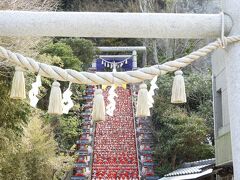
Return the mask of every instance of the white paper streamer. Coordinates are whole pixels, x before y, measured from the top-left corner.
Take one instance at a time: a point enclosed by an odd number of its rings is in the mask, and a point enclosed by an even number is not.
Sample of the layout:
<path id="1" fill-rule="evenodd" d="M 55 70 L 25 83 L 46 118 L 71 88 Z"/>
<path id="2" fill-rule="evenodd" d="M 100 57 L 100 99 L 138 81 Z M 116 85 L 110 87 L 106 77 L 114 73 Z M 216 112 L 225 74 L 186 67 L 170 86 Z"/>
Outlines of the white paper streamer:
<path id="1" fill-rule="evenodd" d="M 117 97 L 118 97 L 116 93 L 115 92 L 115 86 L 113 83 L 111 87 L 109 90 L 109 95 L 107 99 L 109 100 L 109 103 L 106 108 L 106 112 L 109 116 L 113 116 L 114 111 L 116 107 L 116 102 L 114 98 Z"/>
<path id="2" fill-rule="evenodd" d="M 43 86 L 42 85 L 41 81 L 41 77 L 42 76 L 38 75 L 36 77 L 36 82 L 32 83 L 32 89 L 30 90 L 28 96 L 29 94 L 30 104 L 31 106 L 35 108 L 36 108 L 36 106 L 39 100 L 37 96 L 39 93 L 39 87 Z"/>
<path id="3" fill-rule="evenodd" d="M 88 166 L 87 168 L 86 166 L 85 170 L 84 175 L 88 177 L 89 175 L 90 177 L 91 172 Z"/>
<path id="4" fill-rule="evenodd" d="M 159 88 L 156 83 L 157 81 L 157 76 L 155 76 L 150 83 L 151 85 L 150 89 L 148 93 L 148 103 L 150 108 L 154 107 L 153 106 L 154 101 L 153 97 L 155 94 L 154 90 Z"/>
<path id="5" fill-rule="evenodd" d="M 88 154 L 91 154 L 93 151 L 92 146 L 88 146 L 87 148 L 88 150 Z"/>
<path id="6" fill-rule="evenodd" d="M 63 105 L 63 112 L 64 114 L 68 114 L 69 110 L 74 106 L 74 104 L 71 98 L 72 93 L 70 89 L 71 87 L 71 83 L 69 83 L 69 87 L 68 88 L 63 94 L 62 107 Z"/>

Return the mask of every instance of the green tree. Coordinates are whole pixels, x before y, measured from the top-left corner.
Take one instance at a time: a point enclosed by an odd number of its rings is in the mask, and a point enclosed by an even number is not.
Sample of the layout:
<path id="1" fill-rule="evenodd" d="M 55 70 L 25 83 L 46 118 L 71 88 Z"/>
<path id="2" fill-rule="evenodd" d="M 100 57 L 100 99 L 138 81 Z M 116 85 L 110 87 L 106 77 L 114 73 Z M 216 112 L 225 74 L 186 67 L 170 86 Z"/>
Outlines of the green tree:
<path id="1" fill-rule="evenodd" d="M 91 64 L 94 59 L 97 52 L 98 52 L 96 48 L 95 49 L 95 44 L 90 40 L 85 39 L 81 38 L 67 38 L 59 40 L 61 41 L 59 42 L 64 43 L 70 46 L 72 50 L 74 55 L 79 59 L 81 60 L 82 64 L 82 69 L 84 70 L 88 70 L 89 67 L 91 67 Z"/>
<path id="2" fill-rule="evenodd" d="M 19 154 L 19 143 L 20 137 L 16 135 L 15 131 L 9 128 L 2 128 L 1 126 L 0 131 L 0 179 L 17 180 L 25 180 L 27 179 L 27 175 L 24 163 L 22 160 L 23 157 Z"/>
<path id="3" fill-rule="evenodd" d="M 63 64 L 64 69 L 65 68 L 69 68 L 77 70 L 81 70 L 81 64 L 82 64 L 81 60 L 77 58 L 74 54 L 72 49 L 71 46 L 67 45 L 66 43 L 58 42 L 56 43 L 51 43 L 47 45 L 42 49 L 40 50 L 40 54 L 44 54 L 54 56 L 52 57 L 56 56 L 58 57 L 62 60 Z M 59 64 L 54 64 L 53 62 L 53 65 L 57 65 Z"/>
<path id="4" fill-rule="evenodd" d="M 213 116 L 212 85 L 212 80 L 211 75 L 209 72 L 205 74 L 194 73 L 190 75 L 186 78 L 186 87 L 188 99 L 186 100 L 188 101 L 185 106 L 189 113 L 193 112 L 204 119 L 206 122 L 208 128 L 208 132 L 207 137 L 208 135 L 208 139 L 214 146 L 214 121 Z"/>
<path id="5" fill-rule="evenodd" d="M 153 130 L 156 142 L 155 147 L 155 158 L 158 164 L 157 173 L 163 175 L 176 168 L 183 162 L 209 158 L 214 156 L 213 146 L 207 141 L 213 132 L 213 128 L 211 124 L 213 120 L 212 117 L 212 104 L 210 86 L 211 88 L 211 79 L 209 75 L 194 74 L 185 77 L 187 97 L 187 103 L 182 105 L 175 105 L 170 103 L 172 78 L 169 74 L 159 80 L 158 84 L 160 88 L 156 94 L 152 117 L 154 125 Z"/>
<path id="6" fill-rule="evenodd" d="M 71 148 L 76 142 L 81 132 L 80 123 L 81 123 L 81 119 L 76 115 L 74 115 L 70 113 L 70 115 L 64 115 L 60 117 L 52 116 L 48 116 L 47 119 L 50 122 L 54 132 L 56 141 L 58 142 L 58 145 L 60 149 L 60 151 L 64 151 Z"/>
<path id="7" fill-rule="evenodd" d="M 7 141 L 2 141 L 2 146 L 10 146 L 10 148 L 4 151 L 2 150 L 0 156 L 5 155 L 4 159 L 1 158 L 1 163 L 0 176 L 2 179 L 15 180 L 15 179 L 22 180 L 38 180 L 47 179 L 45 180 L 56 179 L 59 175 L 63 176 L 64 172 L 69 170 L 73 161 L 72 157 L 66 156 L 58 156 L 56 153 L 57 147 L 57 143 L 54 139 L 54 136 L 52 132 L 52 128 L 48 125 L 44 125 L 41 119 L 39 119 L 37 115 L 29 121 L 28 125 L 23 128 L 23 135 L 21 138 L 16 136 L 10 132 L 4 132 L 11 135 L 9 136 L 13 137 Z M 12 138 L 15 137 L 16 139 Z"/>
<path id="8" fill-rule="evenodd" d="M 56 154 L 57 144 L 51 131 L 52 131 L 49 125 L 43 125 L 42 121 L 41 120 L 37 118 L 33 118 L 29 123 L 24 129 L 24 134 L 22 138 L 22 142 L 21 145 L 22 149 L 22 153 L 25 155 L 25 159 L 27 172 L 29 179 L 51 179 L 48 177 L 51 177 L 53 172 L 53 167 L 51 167 L 49 163 L 49 159 L 53 157 L 56 157 Z"/>
<path id="9" fill-rule="evenodd" d="M 91 64 L 95 52 L 93 43 L 89 40 L 76 38 L 64 38 L 55 43 L 51 43 L 40 50 L 41 54 L 39 56 L 40 60 L 47 63 L 59 66 L 63 68 L 69 68 L 79 70 L 90 64 Z M 82 85 L 72 84 L 71 91 L 73 92 L 72 99 L 74 102 L 74 107 L 70 111 L 68 115 L 64 115 L 60 117 L 45 115 L 46 122 L 51 124 L 54 129 L 55 137 L 61 150 L 66 150 L 74 145 L 79 135 L 81 130 L 79 126 L 81 122 L 81 110 L 80 105 L 82 101 L 81 97 L 85 88 L 86 87 Z M 51 82 L 47 79 L 43 78 L 43 87 L 41 91 L 41 98 L 38 104 L 38 107 L 43 110 L 47 110 L 47 108 L 51 86 Z M 68 86 L 68 82 L 61 82 L 61 88 L 63 92 Z M 65 57 L 75 57 L 69 61 L 68 60 L 70 59 Z M 84 59 L 84 63 L 82 63 L 81 59 Z M 80 62 L 81 64 L 75 65 Z M 81 65 L 84 64 L 84 66 Z"/>
<path id="10" fill-rule="evenodd" d="M 28 116 L 30 112 L 30 108 L 29 107 L 25 101 L 14 100 L 10 98 L 10 93 L 11 85 L 13 74 L 13 70 L 10 68 L 5 67 L 7 68 L 5 68 L 1 70 L 0 79 L 0 104 L 1 108 L 0 113 L 0 127 L 13 130 L 17 133 L 20 134 L 22 129 L 22 125 L 26 124 L 28 120 Z"/>

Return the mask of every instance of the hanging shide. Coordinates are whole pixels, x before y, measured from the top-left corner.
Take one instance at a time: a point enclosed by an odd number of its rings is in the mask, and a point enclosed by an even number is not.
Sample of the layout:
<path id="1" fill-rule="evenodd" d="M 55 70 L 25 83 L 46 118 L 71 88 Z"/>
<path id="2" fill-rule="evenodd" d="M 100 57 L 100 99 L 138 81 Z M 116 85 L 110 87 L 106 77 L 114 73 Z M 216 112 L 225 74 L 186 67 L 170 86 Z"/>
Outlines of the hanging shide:
<path id="1" fill-rule="evenodd" d="M 172 90 L 171 103 L 179 104 L 182 103 L 186 103 L 186 97 L 185 88 L 185 84 L 183 74 L 184 73 L 180 70 L 179 70 L 175 72 L 175 76 L 173 82 Z"/>
<path id="2" fill-rule="evenodd" d="M 10 63 L 17 65 L 21 62 L 21 66 L 28 68 L 30 63 L 35 65 L 28 70 L 32 72 L 37 72 L 39 71 L 41 75 L 46 77 L 55 78 L 62 80 L 62 74 L 68 74 L 74 79 L 74 83 L 81 84 L 107 84 L 109 83 L 108 79 L 113 77 L 111 72 L 106 72 L 105 78 L 100 75 L 92 73 L 84 72 L 77 72 L 70 70 L 72 69 L 66 70 L 62 69 L 62 68 L 51 65 L 52 66 L 42 63 L 40 63 L 31 58 L 26 57 L 21 55 L 21 60 L 19 54 L 10 51 L 0 46 L 0 57 L 2 57 L 0 60 L 6 58 L 8 59 Z M 149 80 L 149 75 L 154 76 L 152 75 L 163 75 L 169 72 L 174 71 L 179 68 L 183 68 L 197 60 L 207 55 L 222 46 L 218 41 L 214 41 L 203 47 L 183 57 L 176 59 L 172 61 L 168 61 L 160 65 L 154 65 L 150 67 L 141 68 L 130 73 L 127 71 L 122 73 L 124 74 L 120 76 L 125 79 L 126 84 L 142 82 L 144 80 Z M 240 36 L 239 35 L 227 37 L 225 39 L 229 45 L 230 44 L 235 43 L 240 41 Z M 116 79 L 115 84 L 119 84 L 124 83 Z M 133 76 L 136 78 L 131 78 Z M 39 65 L 42 64 L 42 66 Z"/>
<path id="3" fill-rule="evenodd" d="M 70 97 L 72 94 L 70 90 L 70 85 L 68 89 L 64 94 L 68 96 L 63 99 L 62 93 L 60 87 L 60 82 L 54 81 L 51 89 L 49 101 L 48 112 L 50 114 L 60 115 L 67 112 L 74 105 L 70 103 L 70 106 L 64 104 L 66 100 L 71 101 Z M 149 91 L 147 89 L 147 85 L 144 83 L 141 84 L 139 89 L 138 96 L 136 114 L 137 117 L 145 117 L 150 116 L 150 109 L 153 105 L 154 100 L 152 96 L 154 95 L 154 89 L 158 88 L 156 84 L 157 76 L 155 76 L 151 82 L 151 87 Z M 171 103 L 185 103 L 186 101 L 185 85 L 182 71 L 179 70 L 175 72 L 174 82 L 173 80 Z M 26 98 L 25 91 L 25 85 L 24 72 L 23 74 L 24 69 L 20 67 L 16 67 L 16 69 L 13 80 L 11 94 L 11 98 L 18 99 L 22 99 Z M 105 121 L 105 105 L 104 98 L 102 94 L 103 91 L 100 89 L 96 89 L 94 96 L 93 103 L 93 108 L 92 117 L 94 121 Z M 39 81 L 40 75 L 38 75 L 36 82 L 32 84 L 36 84 L 35 92 L 34 96 L 38 94 L 38 87 L 41 86 Z M 34 108 L 37 102 L 34 101 Z M 65 110 L 64 106 L 67 106 L 67 110 Z M 112 117 L 113 113 L 112 111 L 111 115 Z"/>
<path id="4" fill-rule="evenodd" d="M 156 83 L 157 81 L 158 76 L 155 76 L 151 81 L 150 83 L 151 85 L 150 89 L 148 93 L 148 100 L 149 108 L 152 108 L 154 103 L 154 101 L 153 97 L 155 94 L 155 89 L 158 89 L 158 87 Z"/>
<path id="5" fill-rule="evenodd" d="M 59 115 L 63 114 L 62 99 L 62 93 L 60 87 L 60 83 L 56 81 L 54 81 L 52 85 L 49 99 L 48 113 L 50 114 Z"/>
<path id="6" fill-rule="evenodd" d="M 25 86 L 24 69 L 21 67 L 17 67 L 19 66 L 15 67 L 15 71 L 12 83 L 10 98 L 15 99 L 25 99 L 26 97 Z"/>
<path id="7" fill-rule="evenodd" d="M 71 84 L 72 84 L 70 81 L 69 86 L 65 92 L 63 92 L 62 106 L 63 108 L 63 114 L 68 114 L 70 109 L 74 106 L 74 104 L 71 98 L 71 97 L 73 93 L 71 91 Z"/>
<path id="8" fill-rule="evenodd" d="M 32 88 L 29 92 L 28 94 L 30 101 L 30 105 L 35 108 L 36 108 L 37 104 L 39 100 L 37 96 L 39 93 L 39 87 L 41 87 L 42 86 L 41 77 L 42 76 L 38 75 L 37 74 L 36 81 L 32 83 Z"/>
<path id="9" fill-rule="evenodd" d="M 108 92 L 108 96 L 107 98 L 109 102 L 109 103 L 106 108 L 106 114 L 110 116 L 113 116 L 114 114 L 114 112 L 116 108 L 116 104 L 115 97 L 118 97 L 115 91 L 115 90 L 117 87 L 116 85 L 112 84 Z"/>
<path id="10" fill-rule="evenodd" d="M 76 72 L 72 70 L 65 70 L 59 67 L 54 66 L 50 66 L 46 64 L 38 62 L 31 58 L 28 58 L 20 54 L 15 53 L 0 46 L 0 54 L 1 60 L 7 58 L 10 63 L 19 66 L 19 63 L 21 63 L 21 67 L 25 68 L 32 72 L 39 72 L 41 76 L 62 80 L 63 76 L 68 75 L 68 74 L 74 79 L 74 83 L 81 84 L 92 84 L 96 83 L 101 84 L 109 84 L 109 78 L 113 78 L 112 72 L 105 72 L 104 76 L 100 73 L 96 74 L 85 72 Z M 164 75 L 165 73 L 174 71 L 179 68 L 183 68 L 202 57 L 207 55 L 220 47 L 223 47 L 221 42 L 215 41 L 185 56 L 169 62 L 169 61 L 162 64 L 136 70 L 131 72 L 129 71 L 118 73 L 119 78 L 116 78 L 115 82 L 116 84 L 129 83 L 127 84 L 141 82 L 144 80 L 149 80 L 149 75 Z M 23 99 L 26 97 L 25 92 L 25 83 L 23 69 L 24 68 L 16 67 L 16 71 L 14 75 L 11 92 L 11 98 L 18 99 Z M 182 103 L 186 102 L 186 97 L 184 81 L 181 70 L 180 72 L 177 71 L 174 79 L 174 83 L 172 88 L 172 92 L 171 103 Z M 240 41 L 240 35 L 235 35 L 237 36 L 224 37 L 224 39 L 228 44 L 232 44 Z M 149 104 L 152 106 L 153 100 L 150 96 Z M 121 78 L 123 78 L 125 82 L 122 82 Z M 32 65 L 30 69 L 30 65 Z"/>

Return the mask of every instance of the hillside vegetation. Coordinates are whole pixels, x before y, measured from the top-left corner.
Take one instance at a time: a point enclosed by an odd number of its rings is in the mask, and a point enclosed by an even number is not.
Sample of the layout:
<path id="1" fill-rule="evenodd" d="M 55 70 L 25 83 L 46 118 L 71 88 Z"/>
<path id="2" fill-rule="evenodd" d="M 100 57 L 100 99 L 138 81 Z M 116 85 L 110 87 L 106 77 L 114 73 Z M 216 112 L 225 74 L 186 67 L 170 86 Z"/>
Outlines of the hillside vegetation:
<path id="1" fill-rule="evenodd" d="M 0 64 L 0 172 L 0 179 L 15 180 L 23 180 L 62 179 L 71 168 L 74 158 L 68 154 L 69 149 L 74 150 L 74 145 L 81 131 L 81 97 L 84 93 L 85 86 L 77 85 L 72 85 L 73 97 L 75 105 L 68 115 L 64 115 L 60 117 L 46 114 L 52 80 L 42 78 L 43 84 L 40 95 L 41 99 L 38 104 L 38 111 L 28 106 L 28 100 L 23 101 L 13 100 L 9 97 L 14 68 L 6 64 Z M 167 75 L 158 79 L 159 89 L 156 94 L 154 107 L 152 111 L 153 131 L 155 143 L 155 149 L 154 153 L 157 175 L 163 175 L 176 168 L 183 162 L 214 157 L 213 147 L 214 143 L 211 80 L 211 65 L 208 57 L 203 63 L 199 61 L 184 69 L 188 102 L 183 105 L 172 105 L 170 102 L 172 78 L 173 74 Z M 165 39 L 112 39 L 90 38 L 86 39 L 80 38 L 40 38 L 26 37 L 22 38 L 10 37 L 0 37 L 0 45 L 12 50 L 37 59 L 42 62 L 66 68 L 86 71 L 97 53 L 96 46 L 147 46 L 147 58 L 138 53 L 138 66 L 142 67 L 165 62 L 183 56 L 204 45 L 207 41 L 199 40 Z M 215 1 L 201 0 L 78 0 L 1 0 L 0 5 L 0 10 L 29 10 L 40 11 L 44 10 L 61 11 L 100 11 L 123 12 L 155 12 L 202 13 L 217 12 L 219 4 Z M 26 86 L 28 91 L 35 80 L 35 74 L 26 72 Z M 68 83 L 61 83 L 61 89 L 64 90 L 68 87 Z"/>

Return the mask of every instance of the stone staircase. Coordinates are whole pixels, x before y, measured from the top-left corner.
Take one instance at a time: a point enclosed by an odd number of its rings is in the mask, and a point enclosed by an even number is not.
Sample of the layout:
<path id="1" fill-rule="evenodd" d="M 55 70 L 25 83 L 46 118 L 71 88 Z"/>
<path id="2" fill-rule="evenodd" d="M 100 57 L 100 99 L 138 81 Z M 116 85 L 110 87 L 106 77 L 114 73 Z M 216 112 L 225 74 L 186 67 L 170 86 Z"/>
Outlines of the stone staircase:
<path id="1" fill-rule="evenodd" d="M 128 179 L 135 180 L 139 179 L 138 160 L 137 155 L 136 142 L 134 121 L 132 103 L 132 98 L 130 89 L 125 89 L 118 87 L 115 91 L 118 96 L 115 100 L 116 100 L 116 107 L 113 117 L 107 116 L 105 121 L 97 124 L 95 131 L 95 137 L 93 157 L 92 178 L 93 180 L 110 179 Z M 105 91 L 104 94 L 105 100 L 107 97 L 107 91 Z M 107 99 L 105 104 L 108 104 Z"/>
<path id="2" fill-rule="evenodd" d="M 76 160 L 75 165 L 73 171 L 73 175 L 70 180 L 86 180 L 91 178 L 92 157 L 93 148 L 93 143 L 94 125 L 91 117 L 92 109 L 92 105 L 94 90 L 94 86 L 87 86 L 85 94 L 82 98 L 86 101 L 85 102 L 82 107 L 83 109 L 82 117 L 83 121 L 81 125 L 82 132 L 79 139 L 76 143 L 77 145 L 77 149 L 76 153 L 78 157 Z"/>
<path id="3" fill-rule="evenodd" d="M 94 91 L 94 86 L 88 86 L 84 98 L 86 103 L 82 106 L 84 110 L 82 114 L 83 119 L 82 128 L 82 133 L 77 143 L 77 151 L 78 157 L 75 164 L 73 176 L 70 178 L 73 180 L 85 180 L 89 179 L 98 180 L 118 180 L 159 179 L 154 176 L 154 169 L 152 145 L 153 145 L 151 130 L 151 120 L 148 118 L 134 118 L 134 111 L 136 104 L 136 100 L 138 88 L 124 89 L 122 87 L 118 87 L 115 91 L 119 97 L 115 97 L 116 103 L 116 108 L 114 112 L 114 116 L 106 116 L 106 121 L 94 124 L 91 118 L 92 108 L 92 103 Z M 108 88 L 103 94 L 105 99 L 106 107 L 108 103 L 107 96 L 108 98 Z"/>

